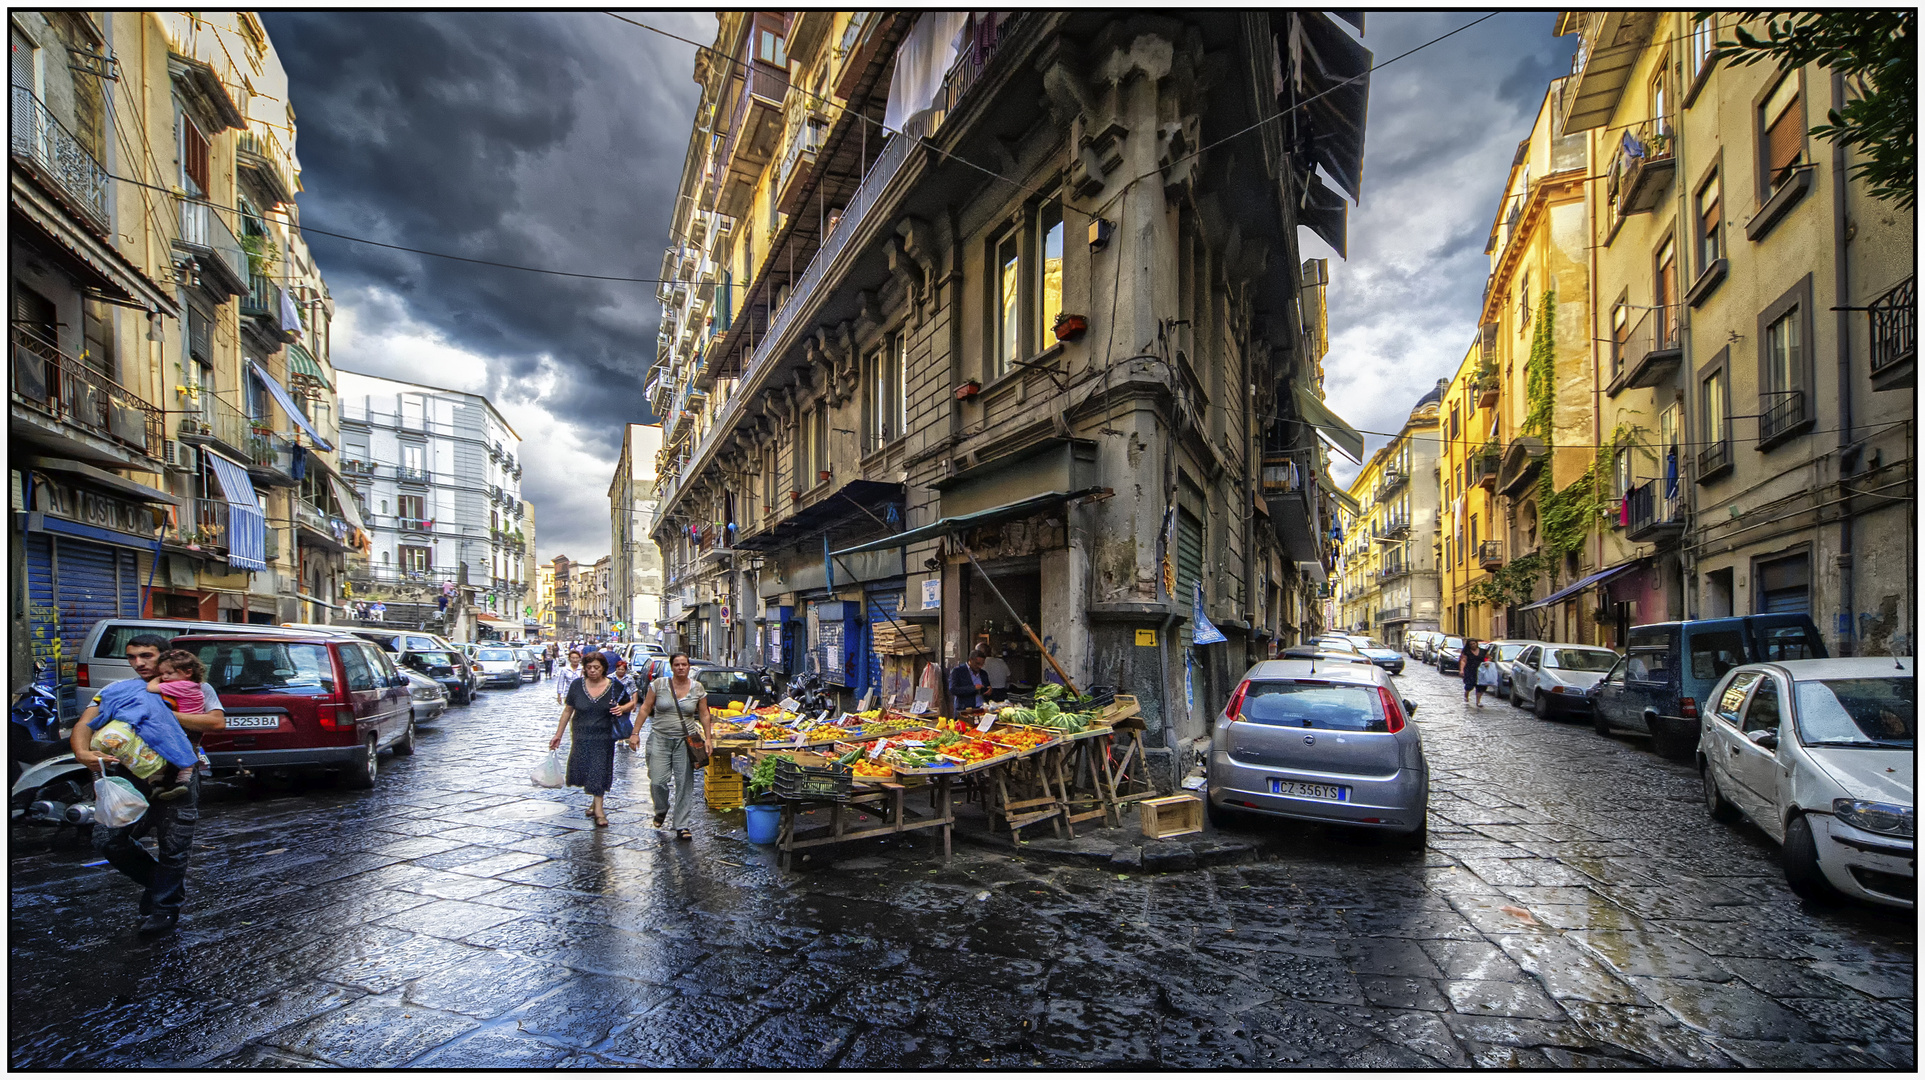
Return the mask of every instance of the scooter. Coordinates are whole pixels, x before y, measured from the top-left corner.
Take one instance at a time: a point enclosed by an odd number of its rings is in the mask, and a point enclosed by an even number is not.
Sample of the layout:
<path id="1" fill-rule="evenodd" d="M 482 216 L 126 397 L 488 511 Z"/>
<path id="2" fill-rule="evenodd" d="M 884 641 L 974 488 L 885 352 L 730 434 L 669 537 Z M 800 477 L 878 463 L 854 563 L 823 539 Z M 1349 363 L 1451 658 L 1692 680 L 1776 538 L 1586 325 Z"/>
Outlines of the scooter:
<path id="1" fill-rule="evenodd" d="M 9 733 L 10 821 L 41 825 L 74 825 L 84 832 L 94 824 L 90 770 L 74 758 L 67 740 L 60 738 L 57 697 L 53 689 L 39 679 L 16 690 L 11 701 Z"/>

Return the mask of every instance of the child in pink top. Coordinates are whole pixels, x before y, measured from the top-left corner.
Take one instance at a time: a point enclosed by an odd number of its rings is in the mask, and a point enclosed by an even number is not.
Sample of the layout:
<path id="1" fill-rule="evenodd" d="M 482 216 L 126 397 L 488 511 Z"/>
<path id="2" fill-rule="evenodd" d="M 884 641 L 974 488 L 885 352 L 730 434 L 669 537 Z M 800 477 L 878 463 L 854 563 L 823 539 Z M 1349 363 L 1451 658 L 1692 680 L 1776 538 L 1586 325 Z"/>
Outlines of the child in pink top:
<path id="1" fill-rule="evenodd" d="M 177 713 L 197 714 L 205 711 L 205 696 L 201 689 L 205 670 L 197 656 L 184 650 L 169 650 L 159 657 L 156 677 L 148 683 L 148 690 L 161 696 L 171 710 Z M 177 771 L 176 783 L 183 785 L 191 778 L 195 765 L 191 764 Z M 199 754 L 200 733 L 190 731 L 187 738 Z"/>

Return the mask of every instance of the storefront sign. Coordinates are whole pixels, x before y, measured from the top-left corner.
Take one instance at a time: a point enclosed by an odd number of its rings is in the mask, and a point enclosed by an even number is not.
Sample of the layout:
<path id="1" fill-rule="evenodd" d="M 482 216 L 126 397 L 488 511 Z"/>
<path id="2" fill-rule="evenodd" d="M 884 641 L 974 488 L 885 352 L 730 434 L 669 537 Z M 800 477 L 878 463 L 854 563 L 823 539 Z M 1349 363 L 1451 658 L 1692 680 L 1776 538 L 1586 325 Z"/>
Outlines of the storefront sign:
<path id="1" fill-rule="evenodd" d="M 155 530 L 154 518 L 147 506 L 82 488 L 41 479 L 35 489 L 36 509 L 55 516 L 99 528 L 151 538 Z"/>
<path id="2" fill-rule="evenodd" d="M 941 578 L 929 578 L 922 581 L 922 608 L 926 610 L 939 608 L 941 601 Z"/>
<path id="3" fill-rule="evenodd" d="M 1135 633 L 1135 645 L 1140 646 L 1155 647 L 1158 641 L 1156 629 L 1137 629 Z"/>

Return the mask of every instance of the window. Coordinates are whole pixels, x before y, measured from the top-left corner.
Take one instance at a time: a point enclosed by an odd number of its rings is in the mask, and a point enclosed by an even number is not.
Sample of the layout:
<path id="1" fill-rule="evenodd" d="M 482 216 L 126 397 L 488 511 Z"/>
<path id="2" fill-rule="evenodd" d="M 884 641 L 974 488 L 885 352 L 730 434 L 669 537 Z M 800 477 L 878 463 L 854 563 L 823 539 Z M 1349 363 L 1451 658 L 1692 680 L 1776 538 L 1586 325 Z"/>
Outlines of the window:
<path id="1" fill-rule="evenodd" d="M 1629 447 L 1619 449 L 1615 455 L 1613 463 L 1613 497 L 1621 500 L 1627 497 L 1629 489 L 1633 486 L 1632 452 Z"/>
<path id="2" fill-rule="evenodd" d="M 1473 551 L 1477 548 L 1479 540 L 1478 537 L 1478 516 L 1472 513 L 1469 517 L 1469 534 L 1468 545 Z"/>
<path id="3" fill-rule="evenodd" d="M 1037 289 L 1040 303 L 1039 336 L 1037 351 L 1041 351 L 1050 339 L 1047 335 L 1062 311 L 1063 289 L 1064 226 L 1060 204 L 1051 202 L 1040 211 L 1038 226 L 1040 257 L 1038 261 Z"/>
<path id="4" fill-rule="evenodd" d="M 869 453 L 883 448 L 902 436 L 904 425 L 906 374 L 906 335 L 895 335 L 887 340 L 883 347 L 870 354 L 864 363 L 867 397 L 865 408 L 868 424 L 864 440 L 864 452 Z"/>
<path id="5" fill-rule="evenodd" d="M 1667 237 L 1656 254 L 1656 303 L 1654 348 L 1665 349 L 1675 347 L 1678 342 L 1678 283 L 1674 240 Z"/>
<path id="6" fill-rule="evenodd" d="M 1759 317 L 1760 408 L 1759 435 L 1761 443 L 1791 433 L 1815 418 L 1808 392 L 1812 382 L 1810 368 L 1810 279 L 1809 275 L 1762 312 Z"/>
<path id="7" fill-rule="evenodd" d="M 1715 16 L 1708 16 L 1701 21 L 1693 23 L 1689 33 L 1689 51 L 1690 69 L 1694 82 L 1705 74 L 1711 65 L 1711 54 L 1715 45 L 1716 37 Z"/>
<path id="8" fill-rule="evenodd" d="M 1781 693 L 1776 679 L 1766 675 L 1759 680 L 1744 714 L 1742 729 L 1748 733 L 1761 730 L 1776 733 L 1780 728 L 1782 720 Z"/>
<path id="9" fill-rule="evenodd" d="M 1800 345 L 1798 332 L 1797 313 L 1795 309 L 1772 322 L 1766 329 L 1765 342 L 1766 384 L 1780 391 L 1794 386 Z"/>
<path id="10" fill-rule="evenodd" d="M 1651 104 L 1651 114 L 1654 121 L 1659 121 L 1654 125 L 1656 134 L 1662 134 L 1666 126 L 1661 122 L 1668 114 L 1669 103 L 1667 89 L 1667 81 L 1661 67 L 1659 73 L 1652 79 L 1649 89 Z"/>
<path id="11" fill-rule="evenodd" d="M 1690 643 L 1690 665 L 1693 678 L 1703 680 L 1722 678 L 1730 669 L 1746 662 L 1742 631 L 1733 629 L 1693 633 Z"/>
<path id="12" fill-rule="evenodd" d="M 1612 365 L 1614 374 L 1621 369 L 1629 336 L 1629 309 L 1625 301 L 1621 300 L 1614 305 L 1611 314 Z"/>
<path id="13" fill-rule="evenodd" d="M 432 568 L 432 553 L 429 547 L 402 545 L 399 550 L 401 568 L 407 573 L 424 573 Z"/>
<path id="14" fill-rule="evenodd" d="M 1796 682 L 1794 692 L 1799 705 L 1797 723 L 1799 737 L 1807 746 L 1816 744 L 1908 749 L 1916 741 L 1916 707 L 1914 681 L 1909 678 L 1856 678 Z"/>
<path id="15" fill-rule="evenodd" d="M 757 28 L 755 60 L 785 68 L 789 65 L 785 49 L 785 38 L 779 27 L 764 25 Z"/>
<path id="16" fill-rule="evenodd" d="M 999 243 L 996 250 L 996 375 L 1000 376 L 1009 373 L 1014 361 L 1021 359 L 1021 311 L 1020 234 L 1012 233 Z"/>
<path id="17" fill-rule="evenodd" d="M 402 460 L 402 469 L 410 473 L 419 474 L 424 473 L 424 446 L 410 444 L 401 446 Z"/>
<path id="18" fill-rule="evenodd" d="M 1795 73 L 1782 80 L 1766 100 L 1760 115 L 1762 135 L 1761 145 L 1765 183 L 1761 198 L 1774 193 L 1789 180 L 1803 156 L 1805 132 L 1804 110 L 1799 89 L 1799 78 Z"/>
<path id="19" fill-rule="evenodd" d="M 1723 256 L 1721 233 L 1722 220 L 1721 185 L 1719 176 L 1714 172 L 1699 190 L 1696 196 L 1696 219 L 1699 265 L 1700 272 L 1709 267 Z"/>
<path id="20" fill-rule="evenodd" d="M 415 527 L 419 527 L 421 520 L 425 518 L 424 507 L 424 498 L 419 495 L 400 495 L 397 500 L 399 516 L 404 519 L 404 528 L 408 527 L 405 521 L 412 521 L 417 523 Z"/>
<path id="21" fill-rule="evenodd" d="M 888 436 L 891 441 L 906 436 L 907 422 L 908 367 L 908 337 L 906 333 L 896 335 L 894 342 L 894 361 L 891 367 L 893 386 L 890 402 L 892 408 L 890 416 L 891 427 Z"/>
<path id="22" fill-rule="evenodd" d="M 1729 445 L 1730 389 L 1728 369 L 1729 349 L 1720 350 L 1712 362 L 1700 370 L 1697 427 L 1698 441 L 1700 445 L 1698 479 L 1703 482 L 1721 473 L 1731 465 L 1731 451 Z"/>
<path id="23" fill-rule="evenodd" d="M 376 689 L 375 672 L 370 664 L 367 655 L 358 648 L 351 645 L 342 645 L 339 649 L 339 654 L 346 677 L 346 688 L 351 691 L 370 691 Z"/>
<path id="24" fill-rule="evenodd" d="M 1718 719 L 1733 726 L 1737 725 L 1746 694 L 1762 675 L 1758 672 L 1741 672 L 1732 677 L 1731 681 L 1719 695 L 1713 713 Z"/>
<path id="25" fill-rule="evenodd" d="M 191 118 L 184 111 L 179 113 L 180 144 L 179 149 L 182 185 L 192 199 L 206 198 L 211 189 L 210 178 L 210 150 L 208 141 Z"/>

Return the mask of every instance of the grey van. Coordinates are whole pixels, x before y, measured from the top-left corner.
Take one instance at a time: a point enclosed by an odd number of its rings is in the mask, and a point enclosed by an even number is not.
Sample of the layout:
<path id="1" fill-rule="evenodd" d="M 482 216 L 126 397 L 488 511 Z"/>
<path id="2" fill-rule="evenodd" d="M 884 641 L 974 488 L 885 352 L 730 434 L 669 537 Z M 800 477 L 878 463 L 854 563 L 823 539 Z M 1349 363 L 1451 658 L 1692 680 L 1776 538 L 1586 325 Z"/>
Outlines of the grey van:
<path id="1" fill-rule="evenodd" d="M 1829 658 L 1816 626 L 1805 613 L 1757 615 L 1649 624 L 1630 628 L 1625 654 L 1590 692 L 1594 726 L 1602 736 L 1618 729 L 1649 734 L 1659 755 L 1682 761 L 1692 760 L 1701 736 L 1700 712 L 1714 685 L 1733 668 L 1743 664 Z"/>

